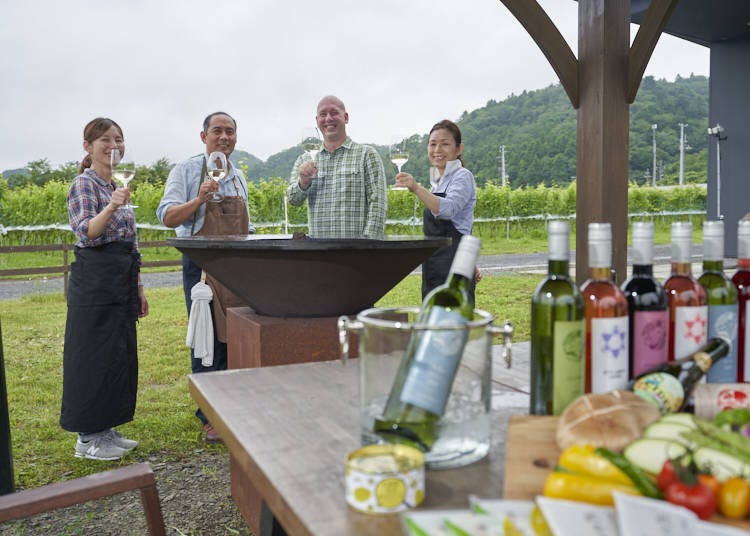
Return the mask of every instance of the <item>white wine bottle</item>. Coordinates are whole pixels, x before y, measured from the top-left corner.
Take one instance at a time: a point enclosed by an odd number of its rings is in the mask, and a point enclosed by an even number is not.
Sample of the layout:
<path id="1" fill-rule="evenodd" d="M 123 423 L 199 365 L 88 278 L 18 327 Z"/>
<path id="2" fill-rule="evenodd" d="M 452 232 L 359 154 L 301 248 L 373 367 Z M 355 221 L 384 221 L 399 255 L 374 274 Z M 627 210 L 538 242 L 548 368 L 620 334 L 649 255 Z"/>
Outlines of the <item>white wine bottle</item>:
<path id="1" fill-rule="evenodd" d="M 423 451 L 429 451 L 437 438 L 438 422 L 444 411 L 468 335 L 467 329 L 417 329 L 413 333 L 401 363 L 381 418 L 375 420 L 373 431 L 386 442 L 407 444 L 418 448 Z M 469 292 L 480 247 L 480 239 L 466 234 L 460 242 L 452 263 L 446 283 L 430 292 L 424 299 L 416 324 L 430 326 L 462 325 L 473 319 L 473 306 Z"/>
<path id="2" fill-rule="evenodd" d="M 559 415 L 575 399 L 584 393 L 585 369 L 585 308 L 581 293 L 569 276 L 569 242 L 570 224 L 566 221 L 551 221 L 549 225 L 549 244 L 548 275 L 537 287 L 532 297 L 531 320 L 530 413 L 540 415 Z"/>

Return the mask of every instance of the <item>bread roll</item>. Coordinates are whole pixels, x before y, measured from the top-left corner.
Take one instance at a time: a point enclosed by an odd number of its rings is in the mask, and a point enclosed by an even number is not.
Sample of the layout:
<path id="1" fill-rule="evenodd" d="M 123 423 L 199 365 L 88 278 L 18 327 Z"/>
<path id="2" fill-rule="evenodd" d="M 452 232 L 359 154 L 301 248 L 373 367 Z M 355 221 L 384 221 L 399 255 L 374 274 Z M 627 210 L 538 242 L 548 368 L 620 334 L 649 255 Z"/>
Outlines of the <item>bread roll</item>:
<path id="1" fill-rule="evenodd" d="M 557 444 L 562 450 L 573 444 L 592 444 L 598 447 L 602 446 L 620 452 L 628 444 L 641 436 L 644 429 L 660 417 L 660 412 L 655 406 L 639 396 L 629 391 L 616 390 L 606 393 L 582 395 L 573 401 L 560 416 L 557 431 Z"/>

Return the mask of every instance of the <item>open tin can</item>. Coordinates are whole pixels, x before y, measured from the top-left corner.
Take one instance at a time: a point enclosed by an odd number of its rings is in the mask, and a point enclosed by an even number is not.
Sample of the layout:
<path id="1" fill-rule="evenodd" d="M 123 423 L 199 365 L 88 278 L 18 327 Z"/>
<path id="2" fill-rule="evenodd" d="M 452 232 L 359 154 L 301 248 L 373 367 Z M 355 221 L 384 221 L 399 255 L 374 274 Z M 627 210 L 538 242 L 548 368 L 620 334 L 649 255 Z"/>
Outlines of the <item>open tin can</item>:
<path id="1" fill-rule="evenodd" d="M 417 449 L 406 445 L 384 444 L 382 445 L 370 445 L 351 452 L 347 458 L 346 467 L 346 496 L 347 504 L 354 509 L 369 514 L 389 514 L 401 512 L 417 506 L 423 501 L 425 486 L 424 454 Z"/>

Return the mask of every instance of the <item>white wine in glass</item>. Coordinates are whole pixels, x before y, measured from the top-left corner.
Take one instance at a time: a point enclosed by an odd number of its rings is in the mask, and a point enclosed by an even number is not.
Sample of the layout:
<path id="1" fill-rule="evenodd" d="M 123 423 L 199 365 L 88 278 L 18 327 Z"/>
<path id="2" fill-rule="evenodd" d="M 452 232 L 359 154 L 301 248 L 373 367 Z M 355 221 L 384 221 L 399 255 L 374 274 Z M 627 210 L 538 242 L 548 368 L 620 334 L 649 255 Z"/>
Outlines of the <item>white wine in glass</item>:
<path id="1" fill-rule="evenodd" d="M 217 183 L 227 176 L 228 168 L 226 155 L 223 152 L 215 151 L 210 154 L 206 163 L 207 175 L 209 179 Z M 217 192 L 212 192 L 211 196 L 211 200 L 216 201 L 222 201 L 223 196 Z"/>
<path id="2" fill-rule="evenodd" d="M 135 177 L 136 166 L 132 159 L 123 152 L 118 149 L 113 149 L 111 152 L 110 159 L 112 174 L 115 180 L 122 184 L 123 188 L 128 188 L 128 184 Z M 129 202 L 119 207 L 121 209 L 130 209 L 139 208 L 135 205 L 132 205 Z"/>
<path id="3" fill-rule="evenodd" d="M 400 142 L 390 145 L 390 161 L 397 167 L 398 173 L 401 173 L 402 168 L 407 162 L 409 158 L 409 154 L 405 147 L 405 142 Z M 406 187 L 394 185 L 391 189 L 395 190 L 406 190 Z"/>
<path id="4" fill-rule="evenodd" d="M 307 128 L 302 130 L 302 140 L 300 145 L 302 149 L 311 159 L 311 160 L 317 164 L 316 158 L 322 146 L 322 142 L 318 128 Z"/>

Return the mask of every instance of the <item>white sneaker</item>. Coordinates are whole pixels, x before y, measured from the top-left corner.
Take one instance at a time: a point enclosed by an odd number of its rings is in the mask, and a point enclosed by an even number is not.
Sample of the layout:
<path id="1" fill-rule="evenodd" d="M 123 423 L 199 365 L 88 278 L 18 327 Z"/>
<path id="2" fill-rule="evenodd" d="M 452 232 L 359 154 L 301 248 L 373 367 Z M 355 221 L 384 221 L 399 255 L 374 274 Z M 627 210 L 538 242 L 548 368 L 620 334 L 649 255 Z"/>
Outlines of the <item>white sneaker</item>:
<path id="1" fill-rule="evenodd" d="M 133 450 L 138 446 L 138 442 L 127 438 L 114 429 L 110 429 L 108 433 L 111 435 L 114 445 L 128 452 Z"/>
<path id="2" fill-rule="evenodd" d="M 87 441 L 82 441 L 79 436 L 77 440 L 75 450 L 75 457 L 79 458 L 83 458 L 108 461 L 119 460 L 127 451 L 115 445 L 112 437 L 108 434 L 104 434 Z"/>

